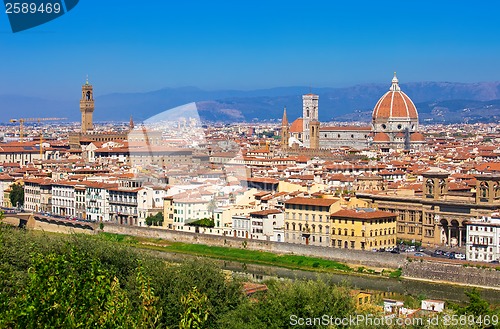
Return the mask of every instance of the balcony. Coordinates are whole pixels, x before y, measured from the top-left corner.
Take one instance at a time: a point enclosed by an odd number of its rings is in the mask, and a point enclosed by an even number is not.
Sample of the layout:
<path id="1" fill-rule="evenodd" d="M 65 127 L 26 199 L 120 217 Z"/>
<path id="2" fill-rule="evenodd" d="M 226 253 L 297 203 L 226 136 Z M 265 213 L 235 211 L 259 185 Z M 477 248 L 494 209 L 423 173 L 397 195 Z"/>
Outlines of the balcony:
<path id="1" fill-rule="evenodd" d="M 137 206 L 137 200 L 133 200 L 115 199 L 110 199 L 109 202 L 111 204 L 120 204 L 129 205 L 133 205 Z"/>

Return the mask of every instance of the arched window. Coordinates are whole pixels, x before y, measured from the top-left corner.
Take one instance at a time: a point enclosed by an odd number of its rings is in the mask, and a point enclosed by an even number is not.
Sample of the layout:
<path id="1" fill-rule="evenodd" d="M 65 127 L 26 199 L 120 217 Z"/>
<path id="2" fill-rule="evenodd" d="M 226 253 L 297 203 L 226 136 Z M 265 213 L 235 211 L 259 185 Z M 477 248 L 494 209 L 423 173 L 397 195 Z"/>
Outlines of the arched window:
<path id="1" fill-rule="evenodd" d="M 444 194 L 445 193 L 446 181 L 443 179 L 441 179 L 439 183 L 440 193 L 440 194 Z"/>
<path id="2" fill-rule="evenodd" d="M 426 183 L 426 194 L 430 195 L 434 194 L 434 181 L 433 183 L 432 179 L 428 179 Z"/>
<path id="3" fill-rule="evenodd" d="M 480 185 L 480 192 L 481 197 L 486 198 L 489 196 L 489 187 L 487 182 L 482 182 Z"/>
<path id="4" fill-rule="evenodd" d="M 495 198 L 499 198 L 500 196 L 500 184 L 499 182 L 495 182 L 493 187 L 494 191 L 494 196 Z"/>

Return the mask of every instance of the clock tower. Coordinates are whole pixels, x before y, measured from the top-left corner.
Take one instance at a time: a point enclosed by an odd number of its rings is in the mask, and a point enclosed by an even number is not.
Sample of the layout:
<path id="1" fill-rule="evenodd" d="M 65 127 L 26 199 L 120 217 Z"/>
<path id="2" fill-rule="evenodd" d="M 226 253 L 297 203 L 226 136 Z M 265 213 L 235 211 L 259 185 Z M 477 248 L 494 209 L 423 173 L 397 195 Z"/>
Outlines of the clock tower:
<path id="1" fill-rule="evenodd" d="M 80 110 L 82 115 L 81 122 L 81 133 L 85 133 L 93 130 L 93 121 L 92 116 L 93 118 L 94 107 L 93 88 L 91 84 L 90 85 L 87 77 L 85 84 L 82 87 L 82 97 L 80 101 Z"/>

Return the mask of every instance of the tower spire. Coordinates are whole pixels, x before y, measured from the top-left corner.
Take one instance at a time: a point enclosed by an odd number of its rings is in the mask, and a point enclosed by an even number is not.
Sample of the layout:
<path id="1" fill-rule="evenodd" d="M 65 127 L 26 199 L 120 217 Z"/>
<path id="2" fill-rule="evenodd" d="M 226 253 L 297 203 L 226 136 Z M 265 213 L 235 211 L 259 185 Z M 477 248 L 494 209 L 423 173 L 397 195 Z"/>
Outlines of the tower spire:
<path id="1" fill-rule="evenodd" d="M 130 130 L 134 129 L 135 125 L 134 124 L 132 115 L 131 114 L 129 124 L 129 128 Z"/>
<path id="2" fill-rule="evenodd" d="M 400 91 L 399 82 L 399 81 L 396 75 L 396 72 L 394 72 L 394 76 L 392 80 L 392 84 L 390 88 L 390 91 Z"/>
<path id="3" fill-rule="evenodd" d="M 88 87 L 89 83 L 88 78 L 88 73 L 86 76 L 86 80 L 85 85 L 87 85 Z"/>
<path id="4" fill-rule="evenodd" d="M 287 126 L 288 126 L 288 122 L 286 110 L 286 106 L 285 105 L 284 109 L 282 121 L 282 126 L 286 125 Z"/>

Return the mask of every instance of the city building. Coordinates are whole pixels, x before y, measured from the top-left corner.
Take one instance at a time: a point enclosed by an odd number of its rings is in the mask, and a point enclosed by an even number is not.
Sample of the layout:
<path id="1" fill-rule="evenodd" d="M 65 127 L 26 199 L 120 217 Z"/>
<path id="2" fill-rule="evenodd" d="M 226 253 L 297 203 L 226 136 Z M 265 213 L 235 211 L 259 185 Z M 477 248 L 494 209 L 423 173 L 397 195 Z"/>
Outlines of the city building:
<path id="1" fill-rule="evenodd" d="M 64 217 L 74 217 L 76 212 L 75 209 L 75 187 L 76 183 L 71 181 L 59 181 L 52 183 L 52 214 Z"/>
<path id="2" fill-rule="evenodd" d="M 392 213 L 369 208 L 358 208 L 354 209 L 343 209 L 331 214 L 331 246 L 338 248 L 362 250 L 367 250 L 392 247 L 396 245 L 396 215 Z"/>
<path id="3" fill-rule="evenodd" d="M 488 262 L 500 260 L 500 213 L 494 213 L 490 216 L 484 216 L 479 219 L 471 219 L 466 224 L 467 231 L 466 254 L 466 260 Z"/>
<path id="4" fill-rule="evenodd" d="M 117 184 L 106 183 L 100 182 L 96 182 L 86 181 L 85 184 L 86 215 L 86 219 L 93 222 L 105 222 L 111 220 L 109 215 L 110 211 L 109 197 L 109 193 L 108 189 L 117 187 Z"/>
<path id="5" fill-rule="evenodd" d="M 285 201 L 285 242 L 309 245 L 326 246 L 330 246 L 330 215 L 335 211 L 340 210 L 340 198 L 319 198 L 295 197 Z"/>
<path id="6" fill-rule="evenodd" d="M 250 219 L 250 238 L 253 239 L 280 242 L 284 242 L 284 213 L 277 209 L 270 209 L 264 210 L 249 213 Z"/>
<path id="7" fill-rule="evenodd" d="M 187 196 L 185 197 L 178 197 L 174 198 L 173 206 L 174 210 L 174 225 L 176 230 L 182 230 L 186 224 L 205 218 L 210 218 L 212 214 L 208 211 L 209 201 L 205 200 L 200 197 L 193 197 Z"/>
<path id="8" fill-rule="evenodd" d="M 449 190 L 449 171 L 434 167 L 422 173 L 423 180 L 420 193 L 413 190 L 404 189 L 388 191 L 370 192 L 362 192 L 356 193 L 356 197 L 367 202 L 368 206 L 397 214 L 397 239 L 413 242 L 420 242 L 424 246 L 437 246 L 441 245 L 456 246 L 465 246 L 466 240 L 466 224 L 471 218 L 480 218 L 492 213 L 500 207 L 500 189 L 496 188 L 500 181 L 500 175 L 474 175 L 475 181 L 475 186 L 467 191 L 455 191 Z"/>

